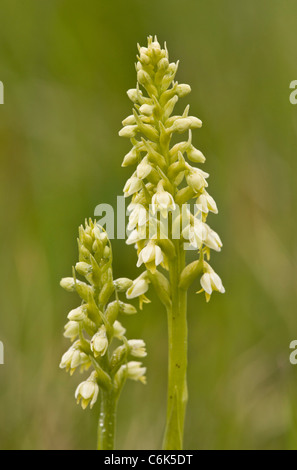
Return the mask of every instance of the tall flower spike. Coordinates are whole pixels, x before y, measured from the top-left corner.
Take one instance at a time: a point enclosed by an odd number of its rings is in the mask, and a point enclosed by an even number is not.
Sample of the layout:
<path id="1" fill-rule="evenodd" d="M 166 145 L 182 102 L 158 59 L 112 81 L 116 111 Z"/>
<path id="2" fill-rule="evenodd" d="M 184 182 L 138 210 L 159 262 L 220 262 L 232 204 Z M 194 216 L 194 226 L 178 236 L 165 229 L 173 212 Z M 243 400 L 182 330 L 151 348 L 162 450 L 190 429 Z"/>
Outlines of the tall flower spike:
<path id="1" fill-rule="evenodd" d="M 186 304 L 186 292 L 190 284 L 198 277 L 208 302 L 212 291 L 225 292 L 222 283 L 204 260 L 205 256 L 209 260 L 211 250 L 220 251 L 222 246 L 219 235 L 205 223 L 210 212 L 218 213 L 216 203 L 207 191 L 209 174 L 188 162 L 199 164 L 205 163 L 205 156 L 192 144 L 192 130 L 201 128 L 202 120 L 190 115 L 188 105 L 182 115 L 173 115 L 177 102 L 189 94 L 192 88 L 186 84 L 179 84 L 175 79 L 178 68 L 178 62 L 170 62 L 166 45 L 162 48 L 156 37 L 149 36 L 147 47 L 139 47 L 136 66 L 137 80 L 136 88 L 128 90 L 127 95 L 133 103 L 133 110 L 130 116 L 122 122 L 123 126 L 118 135 L 131 139 L 132 149 L 124 159 L 123 166 L 133 165 L 134 169 L 124 188 L 125 197 L 132 197 L 128 228 L 132 231 L 126 243 L 136 245 L 138 256 L 137 267 L 145 265 L 147 272 L 146 279 L 153 283 L 160 298 L 168 310 L 170 342 L 169 353 L 169 374 L 167 424 L 164 441 L 164 449 L 181 449 L 187 392 L 186 387 L 186 351 L 183 345 L 187 343 Z M 185 255 L 185 241 L 197 251 L 197 260 L 186 266 Z M 132 297 L 134 292 L 145 292 L 146 286 L 143 277 L 127 290 L 128 296 Z M 189 210 L 183 206 L 196 200 L 196 204 L 194 214 L 189 214 Z M 188 133 L 185 140 L 172 144 L 172 137 Z M 160 266 L 169 271 L 169 277 L 159 272 Z"/>
<path id="2" fill-rule="evenodd" d="M 105 231 L 97 225 L 95 221 L 89 220 L 85 225 L 80 227 L 78 240 L 79 260 L 73 269 L 73 277 L 61 279 L 61 286 L 69 292 L 77 291 L 82 303 L 76 308 L 70 311 L 67 317 L 69 321 L 65 326 L 64 336 L 74 342 L 61 359 L 60 367 L 64 368 L 72 374 L 78 369 L 82 372 L 92 367 L 93 371 L 88 379 L 79 384 L 75 393 L 76 401 L 85 409 L 89 404 L 91 409 L 99 398 L 100 404 L 100 424 L 98 428 L 98 449 L 114 449 L 114 441 L 115 411 L 121 390 L 127 378 L 135 380 L 136 375 L 141 382 L 145 383 L 145 368 L 140 365 L 135 370 L 133 375 L 130 371 L 132 362 L 127 362 L 129 356 L 136 357 L 146 356 L 144 340 L 129 340 L 125 337 L 126 331 L 118 320 L 118 316 L 137 312 L 133 305 L 120 301 L 119 295 L 132 287 L 134 292 L 130 298 L 139 298 L 142 303 L 144 295 L 148 288 L 148 281 L 145 281 L 145 287 L 137 288 L 137 282 L 126 278 L 113 279 L 112 266 L 112 254 L 111 245 Z M 84 276 L 84 281 L 78 280 L 77 275 Z M 120 349 L 121 353 L 116 355 L 114 351 Z M 127 373 L 119 372 L 127 369 Z"/>

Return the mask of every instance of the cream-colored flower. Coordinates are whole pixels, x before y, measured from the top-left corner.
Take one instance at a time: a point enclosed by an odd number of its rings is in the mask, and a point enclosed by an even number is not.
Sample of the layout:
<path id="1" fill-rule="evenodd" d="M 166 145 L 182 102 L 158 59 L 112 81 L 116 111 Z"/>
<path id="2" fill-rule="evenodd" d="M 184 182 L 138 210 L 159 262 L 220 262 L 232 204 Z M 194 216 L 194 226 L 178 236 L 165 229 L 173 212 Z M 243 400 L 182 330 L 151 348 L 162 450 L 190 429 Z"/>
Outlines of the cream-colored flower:
<path id="1" fill-rule="evenodd" d="M 171 130 L 176 132 L 181 133 L 188 131 L 190 129 L 201 128 L 202 124 L 202 121 L 196 117 L 192 116 L 188 116 L 190 117 L 183 117 L 177 118 L 172 126 Z"/>
<path id="2" fill-rule="evenodd" d="M 164 190 L 162 181 L 158 184 L 156 193 L 153 195 L 152 200 L 152 213 L 155 215 L 157 211 L 161 212 L 162 217 L 166 218 L 170 209 L 175 210 L 176 207 L 174 199 L 172 195 L 168 192 Z"/>
<path id="3" fill-rule="evenodd" d="M 146 246 L 140 251 L 138 258 L 137 267 L 139 267 L 143 264 L 145 264 L 150 271 L 155 272 L 157 266 L 161 264 L 164 260 L 164 257 L 161 248 L 153 241 L 155 240 L 150 240 Z"/>
<path id="4" fill-rule="evenodd" d="M 126 292 L 126 295 L 127 299 L 132 299 L 140 296 L 146 293 L 149 287 L 149 282 L 146 271 L 139 276 L 139 277 L 134 280 L 132 284 Z"/>
<path id="5" fill-rule="evenodd" d="M 196 203 L 196 208 L 200 211 L 206 214 L 210 211 L 216 214 L 218 213 L 218 211 L 216 203 L 214 199 L 209 194 L 205 189 L 202 194 L 197 198 Z"/>
<path id="6" fill-rule="evenodd" d="M 146 239 L 146 226 L 140 226 L 136 229 L 132 230 L 128 237 L 126 241 L 126 244 L 130 245 L 135 244 L 141 241 Z"/>
<path id="7" fill-rule="evenodd" d="M 114 337 L 119 338 L 123 337 L 125 335 L 126 331 L 126 330 L 119 321 L 116 320 L 113 325 L 113 329 Z"/>
<path id="8" fill-rule="evenodd" d="M 140 357 L 145 357 L 147 354 L 146 350 L 146 346 L 143 340 L 139 339 L 140 340 L 131 339 L 133 340 L 128 340 L 128 345 L 130 349 L 130 351 L 129 351 L 132 356 L 142 358 Z"/>
<path id="9" fill-rule="evenodd" d="M 188 170 L 186 173 L 186 180 L 189 186 L 197 193 L 198 193 L 203 189 L 208 186 L 208 184 L 206 180 L 209 176 L 209 174 L 205 172 L 198 168 L 191 167 L 190 165 L 186 164 Z"/>
<path id="10" fill-rule="evenodd" d="M 138 179 L 139 178 L 141 180 L 145 179 L 150 173 L 152 169 L 152 167 L 147 157 L 144 157 L 137 167 L 136 174 Z"/>
<path id="11" fill-rule="evenodd" d="M 91 363 L 89 357 L 83 352 L 79 348 L 79 342 L 75 342 L 62 357 L 59 368 L 60 367 L 61 369 L 65 368 L 67 372 L 70 370 L 70 375 L 72 375 L 79 366 L 81 371 L 86 370 L 90 367 Z"/>
<path id="12" fill-rule="evenodd" d="M 195 146 L 191 145 L 187 148 L 187 155 L 189 160 L 193 162 L 199 163 L 203 163 L 207 160 L 206 159 L 202 152 L 194 147 Z"/>
<path id="13" fill-rule="evenodd" d="M 204 224 L 205 227 L 207 231 L 206 235 L 203 241 L 206 246 L 218 252 L 220 252 L 223 245 L 221 240 L 218 234 L 213 230 L 206 224 Z"/>
<path id="14" fill-rule="evenodd" d="M 70 292 L 74 292 L 76 288 L 76 286 L 75 281 L 73 277 L 65 277 L 67 278 L 62 278 L 60 282 L 60 286 L 66 290 L 66 291 Z"/>
<path id="15" fill-rule="evenodd" d="M 145 225 L 148 219 L 148 215 L 147 211 L 143 205 L 139 203 L 135 204 L 130 204 L 128 209 L 132 210 L 129 216 L 128 230 L 132 230 L 137 226 L 141 227 L 141 226 Z"/>
<path id="16" fill-rule="evenodd" d="M 64 330 L 65 330 L 63 335 L 64 335 L 65 338 L 69 338 L 72 343 L 78 336 L 79 334 L 79 323 L 76 321 L 70 321 L 65 325 Z"/>
<path id="17" fill-rule="evenodd" d="M 132 138 L 136 135 L 138 130 L 138 126 L 136 125 L 126 125 L 126 126 L 122 128 L 119 132 L 119 136 L 123 137 Z"/>
<path id="18" fill-rule="evenodd" d="M 108 341 L 105 326 L 101 326 L 97 333 L 92 337 L 91 342 L 91 349 L 93 352 L 95 357 L 102 356 L 104 356 L 107 350 L 108 346 Z"/>
<path id="19" fill-rule="evenodd" d="M 142 180 L 137 177 L 138 176 L 133 175 L 132 177 L 128 179 L 125 185 L 123 190 L 124 192 L 124 196 L 127 197 L 131 196 L 132 195 L 136 192 L 140 190 L 142 187 Z"/>
<path id="20" fill-rule="evenodd" d="M 131 379 L 132 380 L 139 381 L 145 384 L 146 383 L 146 379 L 145 375 L 146 371 L 146 367 L 142 367 L 142 363 L 137 361 L 131 361 L 126 364 L 127 371 L 127 378 Z"/>
<path id="21" fill-rule="evenodd" d="M 70 311 L 67 317 L 70 321 L 83 321 L 86 316 L 86 305 L 82 305 L 77 308 Z"/>
<path id="22" fill-rule="evenodd" d="M 182 233 L 184 238 L 189 241 L 192 247 L 196 249 L 200 249 L 207 235 L 207 230 L 205 224 L 200 220 L 196 218 L 187 226 L 186 226 Z"/>
<path id="23" fill-rule="evenodd" d="M 98 397 L 99 391 L 99 387 L 96 380 L 97 375 L 94 371 L 89 378 L 85 381 L 79 384 L 75 392 L 75 396 L 78 405 L 81 400 L 81 405 L 84 410 L 90 404 L 91 409 L 96 402 Z"/>
<path id="24" fill-rule="evenodd" d="M 208 264 L 207 266 L 207 270 L 202 276 L 200 280 L 200 282 L 202 289 L 205 293 L 207 303 L 210 299 L 211 295 L 213 291 L 217 291 L 221 293 L 225 293 L 225 289 L 220 278 Z"/>
<path id="25" fill-rule="evenodd" d="M 119 388 L 121 387 L 125 379 L 129 379 L 142 382 L 144 384 L 146 383 L 146 379 L 145 375 L 146 371 L 146 367 L 142 367 L 142 363 L 137 361 L 131 361 L 126 364 L 124 364 L 120 367 L 115 376 L 115 382 Z"/>

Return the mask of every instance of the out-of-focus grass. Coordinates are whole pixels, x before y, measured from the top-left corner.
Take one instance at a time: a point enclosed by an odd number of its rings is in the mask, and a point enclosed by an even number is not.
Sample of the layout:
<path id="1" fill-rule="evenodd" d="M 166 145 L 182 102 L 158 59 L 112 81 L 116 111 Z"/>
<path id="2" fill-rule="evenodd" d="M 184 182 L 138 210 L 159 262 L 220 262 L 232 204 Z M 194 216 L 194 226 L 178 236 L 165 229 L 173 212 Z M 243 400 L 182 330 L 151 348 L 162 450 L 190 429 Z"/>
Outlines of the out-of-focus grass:
<path id="1" fill-rule="evenodd" d="M 130 111 L 131 106 L 125 92 L 136 82 L 134 66 L 137 42 L 144 44 L 148 34 L 157 34 L 160 41 L 166 41 L 173 60 L 180 59 L 179 81 L 192 84 L 191 111 L 203 120 L 205 126 L 194 134 L 195 143 L 207 156 L 206 168 L 211 174 L 209 190 L 219 203 L 220 214 L 209 221 L 222 236 L 225 250 L 211 262 L 224 280 L 227 294 L 215 296 L 207 306 L 201 296 L 194 295 L 198 285 L 192 287 L 189 297 L 189 407 L 185 440 L 187 449 L 214 449 L 295 449 L 297 440 L 297 369 L 289 363 L 289 342 L 297 337 L 296 297 L 296 158 L 297 108 L 289 103 L 289 84 L 297 75 L 295 55 L 297 6 L 293 0 L 283 3 L 273 0 L 242 2 L 231 0 L 141 2 L 137 0 L 119 2 L 54 0 L 50 2 L 2 0 L 0 26 L 0 77 L 5 87 L 5 105 L 0 107 L 0 139 L 1 153 L 0 193 L 2 205 L 0 296 L 0 337 L 5 347 L 5 365 L 0 366 L 0 449 L 94 448 L 98 410 L 84 412 L 75 405 L 73 393 L 79 377 L 71 378 L 57 368 L 60 358 L 68 344 L 61 335 L 67 312 L 76 305 L 77 299 L 58 288 L 60 277 L 70 274 L 71 266 L 76 260 L 76 230 L 85 217 L 92 216 L 96 205 L 102 202 L 114 204 L 130 172 L 119 167 L 129 144 L 118 137 L 121 121 Z M 120 402 L 117 439 L 119 448 L 156 448 L 160 446 L 165 416 L 167 344 L 165 313 L 151 292 L 152 302 L 138 316 L 125 320 L 131 337 L 144 337 L 148 346 L 148 383 L 146 387 L 128 383 Z M 136 254 L 122 241 L 114 241 L 115 276 L 137 276 Z"/>

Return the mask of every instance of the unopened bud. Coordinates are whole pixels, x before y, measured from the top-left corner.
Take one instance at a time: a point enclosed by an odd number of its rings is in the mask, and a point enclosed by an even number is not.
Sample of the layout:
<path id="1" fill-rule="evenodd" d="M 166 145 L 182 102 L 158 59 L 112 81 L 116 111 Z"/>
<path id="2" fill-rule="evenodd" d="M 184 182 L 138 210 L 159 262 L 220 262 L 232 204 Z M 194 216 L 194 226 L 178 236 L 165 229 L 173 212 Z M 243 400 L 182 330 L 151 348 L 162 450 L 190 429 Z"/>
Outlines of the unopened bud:
<path id="1" fill-rule="evenodd" d="M 126 292 L 126 291 L 133 283 L 133 281 L 128 278 L 119 278 L 113 282 L 116 290 L 119 292 Z"/>
<path id="2" fill-rule="evenodd" d="M 119 136 L 124 137 L 131 138 L 135 137 L 137 133 L 138 127 L 137 125 L 130 125 L 123 127 L 119 132 Z"/>
<path id="3" fill-rule="evenodd" d="M 139 112 L 144 115 L 149 116 L 151 116 L 152 115 L 154 110 L 154 105 L 144 104 L 139 108 Z"/>
<path id="4" fill-rule="evenodd" d="M 85 306 L 81 306 L 77 308 L 70 311 L 67 317 L 70 321 L 81 321 L 85 318 L 86 312 L 86 308 Z"/>
<path id="5" fill-rule="evenodd" d="M 85 276 L 91 273 L 92 271 L 92 266 L 89 264 L 85 262 L 78 262 L 75 267 L 76 271 L 81 275 Z"/>
<path id="6" fill-rule="evenodd" d="M 179 84 L 177 87 L 176 91 L 177 95 L 181 98 L 186 96 L 187 95 L 191 92 L 191 87 L 189 85 L 185 84 Z"/>
<path id="7" fill-rule="evenodd" d="M 129 315 L 136 314 L 137 312 L 136 308 L 133 305 L 125 303 L 120 301 L 119 304 L 120 312 L 124 314 Z"/>
<path id="8" fill-rule="evenodd" d="M 124 126 L 135 125 L 135 119 L 133 115 L 131 115 L 129 116 L 122 121 L 122 125 Z"/>
<path id="9" fill-rule="evenodd" d="M 73 277 L 66 277 L 68 278 L 63 278 L 60 282 L 60 286 L 69 292 L 74 292 L 75 290 L 75 281 Z"/>
<path id="10" fill-rule="evenodd" d="M 204 163 L 206 159 L 202 152 L 197 149 L 192 145 L 187 149 L 187 155 L 190 161 L 198 163 Z"/>

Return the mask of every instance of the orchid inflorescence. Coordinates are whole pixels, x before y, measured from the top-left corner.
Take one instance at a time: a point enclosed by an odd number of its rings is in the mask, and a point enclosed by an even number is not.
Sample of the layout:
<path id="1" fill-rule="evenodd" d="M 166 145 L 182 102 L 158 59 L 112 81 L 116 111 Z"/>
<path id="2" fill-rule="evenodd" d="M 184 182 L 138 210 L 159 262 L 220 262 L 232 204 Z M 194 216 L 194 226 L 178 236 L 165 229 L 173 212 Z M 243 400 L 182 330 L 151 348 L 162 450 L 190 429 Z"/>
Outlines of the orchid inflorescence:
<path id="1" fill-rule="evenodd" d="M 126 197 L 132 196 L 132 201 L 128 207 L 129 213 L 128 229 L 130 233 L 127 244 L 135 244 L 138 252 L 137 266 L 144 264 L 151 274 L 155 274 L 159 265 L 168 270 L 168 260 L 176 255 L 172 241 L 175 237 L 173 231 L 179 229 L 182 240 L 198 251 L 198 260 L 185 269 L 181 276 L 181 285 L 188 287 L 189 280 L 193 278 L 193 273 L 200 276 L 201 291 L 204 291 L 208 302 L 213 291 L 225 292 L 221 279 L 204 259 L 210 259 L 210 250 L 220 251 L 222 246 L 221 238 L 206 222 L 209 212 L 218 213 L 217 205 L 206 189 L 208 185 L 207 180 L 209 174 L 189 163 L 205 163 L 205 157 L 192 143 L 192 130 L 202 127 L 201 120 L 189 114 L 189 106 L 186 107 L 182 115 L 172 115 L 178 100 L 188 95 L 192 89 L 186 84 L 179 84 L 175 79 L 179 63 L 170 62 L 166 45 L 162 49 L 156 38 L 148 37 L 148 47 L 138 47 L 138 60 L 136 65 L 137 77 L 137 88 L 128 90 L 127 95 L 134 104 L 133 113 L 125 119 L 119 135 L 130 139 L 132 148 L 124 158 L 122 165 L 124 167 L 132 165 L 136 167 L 132 175 L 125 184 L 124 193 Z M 171 145 L 171 141 L 175 134 L 182 134 L 188 132 L 188 139 Z M 188 202 L 195 200 L 195 214 L 191 213 Z M 165 225 L 171 216 L 171 230 Z"/>
<path id="2" fill-rule="evenodd" d="M 106 232 L 93 221 L 89 220 L 84 226 L 79 227 L 78 247 L 79 251 L 79 260 L 73 269 L 73 276 L 61 279 L 61 286 L 69 292 L 76 292 L 81 300 L 81 304 L 69 312 L 64 334 L 73 344 L 63 356 L 60 365 L 72 374 L 78 369 L 82 372 L 92 368 L 92 372 L 87 380 L 78 385 L 75 394 L 77 401 L 85 409 L 88 405 L 92 408 L 98 398 L 100 388 L 107 393 L 111 391 L 118 397 L 125 381 L 128 378 L 145 383 L 145 376 L 146 368 L 138 361 L 128 361 L 129 356 L 141 358 L 146 356 L 144 340 L 128 340 L 125 335 L 126 331 L 118 319 L 119 315 L 129 315 L 137 312 L 134 306 L 119 299 L 120 294 L 125 292 L 129 289 L 130 297 L 144 297 L 143 287 L 139 290 L 138 283 L 127 278 L 120 278 L 113 281 L 112 266 L 112 254 L 111 245 Z M 77 275 L 84 277 L 84 281 L 78 280 Z"/>

